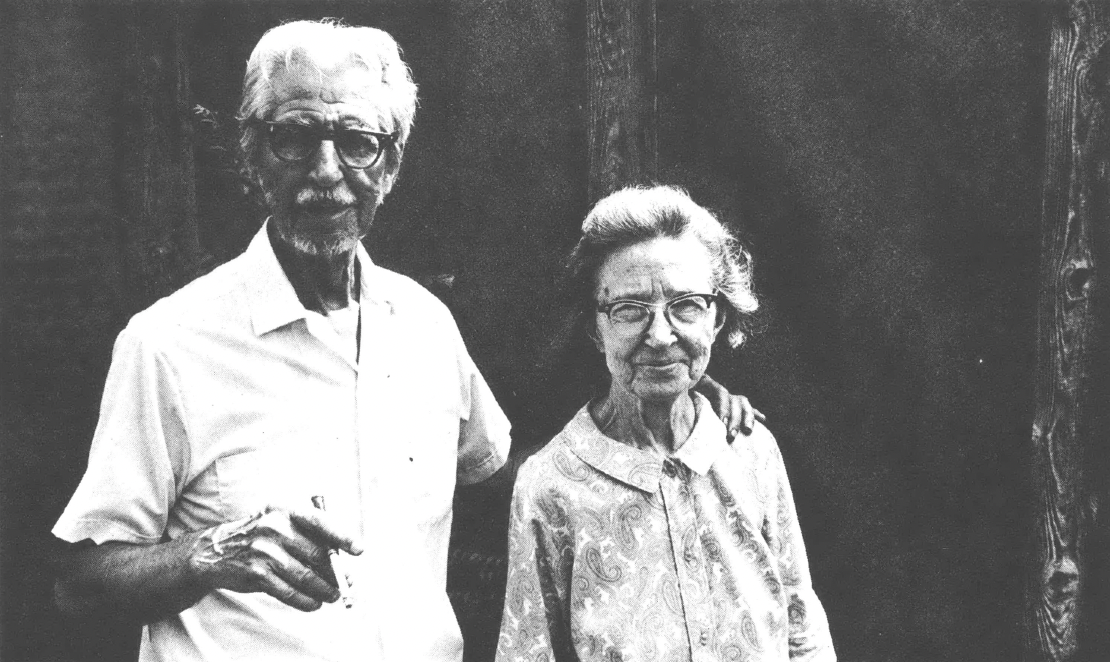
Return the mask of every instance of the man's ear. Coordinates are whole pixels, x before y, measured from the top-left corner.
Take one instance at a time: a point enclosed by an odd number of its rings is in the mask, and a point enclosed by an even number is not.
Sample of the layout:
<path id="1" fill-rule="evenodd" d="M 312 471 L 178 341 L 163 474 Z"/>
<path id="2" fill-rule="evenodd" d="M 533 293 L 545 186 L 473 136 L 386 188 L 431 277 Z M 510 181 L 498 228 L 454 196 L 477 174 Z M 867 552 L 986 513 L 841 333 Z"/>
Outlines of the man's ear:
<path id="1" fill-rule="evenodd" d="M 396 178 L 397 171 L 395 170 L 391 172 L 384 174 L 379 187 L 379 197 L 383 198 L 390 193 L 394 182 Z"/>
<path id="2" fill-rule="evenodd" d="M 393 147 L 395 154 L 389 163 L 389 169 L 383 176 L 380 189 L 380 195 L 383 197 L 391 192 L 392 187 L 398 176 L 401 165 L 404 149 L 404 145 L 396 143 Z"/>

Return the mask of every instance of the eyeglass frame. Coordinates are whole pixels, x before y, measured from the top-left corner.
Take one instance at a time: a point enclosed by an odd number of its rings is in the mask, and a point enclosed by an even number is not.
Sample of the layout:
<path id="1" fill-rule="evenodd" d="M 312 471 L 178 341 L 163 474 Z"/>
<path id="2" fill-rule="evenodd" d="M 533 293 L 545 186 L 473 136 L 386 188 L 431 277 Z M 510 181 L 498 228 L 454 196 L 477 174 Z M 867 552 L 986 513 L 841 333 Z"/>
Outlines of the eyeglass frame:
<path id="1" fill-rule="evenodd" d="M 328 140 L 332 142 L 339 160 L 345 167 L 356 170 L 365 170 L 373 167 L 379 163 L 387 148 L 395 145 L 400 133 L 396 131 L 387 133 L 343 127 L 337 128 L 327 128 L 294 122 L 284 122 L 268 120 L 254 119 L 253 123 L 265 126 L 267 141 L 270 151 L 275 157 L 285 162 L 296 163 L 310 159 L 313 152 L 300 159 L 290 158 L 279 155 L 273 144 L 272 137 L 274 129 L 278 127 L 295 127 L 307 130 L 319 143 Z M 382 142 L 382 147 L 374 158 L 368 165 L 362 166 L 350 165 L 335 139 L 341 133 L 355 133 L 372 136 Z"/>
<path id="2" fill-rule="evenodd" d="M 672 318 L 669 310 L 671 305 L 688 298 L 701 297 L 707 302 L 707 313 L 712 305 L 717 305 L 723 296 L 718 290 L 712 293 L 689 292 L 660 303 L 650 303 L 632 299 L 620 299 L 607 303 L 597 303 L 596 312 L 604 314 L 611 324 L 616 328 L 620 328 L 623 323 L 612 320 L 611 313 L 613 308 L 621 304 L 635 304 L 648 309 L 655 309 L 659 308 L 663 310 L 664 318 L 673 328 L 685 328 L 693 323 L 686 323 L 676 324 Z M 653 313 L 646 318 L 646 323 L 637 331 L 641 333 L 650 326 Z"/>

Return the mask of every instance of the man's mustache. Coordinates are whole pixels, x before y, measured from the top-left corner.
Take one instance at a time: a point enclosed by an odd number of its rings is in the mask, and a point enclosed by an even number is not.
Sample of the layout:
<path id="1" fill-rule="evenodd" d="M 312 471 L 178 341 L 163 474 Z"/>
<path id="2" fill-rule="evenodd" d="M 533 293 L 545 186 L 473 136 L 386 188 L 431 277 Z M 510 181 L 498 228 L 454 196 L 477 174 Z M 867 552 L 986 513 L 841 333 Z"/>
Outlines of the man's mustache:
<path id="1" fill-rule="evenodd" d="M 354 195 L 343 186 L 329 189 L 309 188 L 303 189 L 297 193 L 295 200 L 297 206 L 325 206 L 329 207 L 350 206 L 354 205 L 357 201 Z"/>

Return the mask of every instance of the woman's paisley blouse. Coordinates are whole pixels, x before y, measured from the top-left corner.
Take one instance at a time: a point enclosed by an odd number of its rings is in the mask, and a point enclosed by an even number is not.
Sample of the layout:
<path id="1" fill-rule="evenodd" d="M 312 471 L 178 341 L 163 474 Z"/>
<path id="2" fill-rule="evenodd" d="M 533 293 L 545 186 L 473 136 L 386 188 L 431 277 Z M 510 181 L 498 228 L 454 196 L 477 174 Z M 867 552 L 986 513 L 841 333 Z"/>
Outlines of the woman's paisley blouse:
<path id="1" fill-rule="evenodd" d="M 514 490 L 510 531 L 508 580 L 497 655 L 497 662 L 587 660 L 607 661 L 835 660 L 825 613 L 812 589 L 807 559 L 780 451 L 764 426 L 728 445 L 723 424 L 712 413 L 707 402 L 695 394 L 699 416 L 689 439 L 667 460 L 602 435 L 584 407 L 548 445 L 523 465 Z"/>

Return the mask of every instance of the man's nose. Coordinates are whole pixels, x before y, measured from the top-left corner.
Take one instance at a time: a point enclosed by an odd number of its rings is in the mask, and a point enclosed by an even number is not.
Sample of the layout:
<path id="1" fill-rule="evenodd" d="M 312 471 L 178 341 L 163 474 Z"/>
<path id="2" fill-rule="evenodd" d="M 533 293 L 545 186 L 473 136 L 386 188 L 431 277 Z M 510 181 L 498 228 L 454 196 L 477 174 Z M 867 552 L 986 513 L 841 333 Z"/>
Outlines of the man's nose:
<path id="1" fill-rule="evenodd" d="M 648 345 L 657 347 L 671 344 L 676 338 L 673 327 L 667 319 L 663 311 L 659 309 L 655 309 L 652 313 L 646 333 L 645 341 Z"/>
<path id="2" fill-rule="evenodd" d="M 311 171 L 309 173 L 310 180 L 315 184 L 323 188 L 330 188 L 344 178 L 340 160 L 333 141 L 329 140 L 322 140 L 313 158 Z"/>

